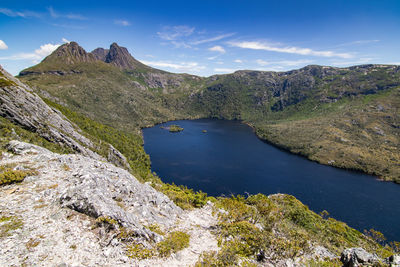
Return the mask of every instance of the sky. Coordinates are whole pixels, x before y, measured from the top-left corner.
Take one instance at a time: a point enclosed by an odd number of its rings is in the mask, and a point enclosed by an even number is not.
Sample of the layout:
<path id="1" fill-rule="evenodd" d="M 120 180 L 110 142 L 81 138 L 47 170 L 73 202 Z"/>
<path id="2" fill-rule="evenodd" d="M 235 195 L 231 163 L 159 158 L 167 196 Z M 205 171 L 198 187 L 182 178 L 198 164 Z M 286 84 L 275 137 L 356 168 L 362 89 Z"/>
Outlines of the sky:
<path id="1" fill-rule="evenodd" d="M 152 0 L 140 1 L 75 1 L 49 1 L 0 0 L 0 64 L 7 70 L 15 75 L 25 68 L 37 64 L 64 42 L 75 41 L 89 52 L 98 47 L 108 48 L 113 41 L 127 48 L 135 58 L 150 66 L 172 72 L 193 74 L 203 76 L 232 72 L 245 69 L 275 71 L 283 71 L 300 68 L 312 64 L 342 67 L 364 64 L 400 64 L 400 0 L 296 0 L 264 1 L 240 0 L 156 1 Z"/>

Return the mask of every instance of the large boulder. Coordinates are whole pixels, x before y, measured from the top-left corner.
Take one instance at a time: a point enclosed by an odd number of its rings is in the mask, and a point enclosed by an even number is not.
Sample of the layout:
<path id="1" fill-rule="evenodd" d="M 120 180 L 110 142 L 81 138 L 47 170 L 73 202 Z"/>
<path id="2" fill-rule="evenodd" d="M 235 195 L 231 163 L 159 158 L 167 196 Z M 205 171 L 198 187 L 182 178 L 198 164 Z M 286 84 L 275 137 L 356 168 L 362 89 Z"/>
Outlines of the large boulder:
<path id="1" fill-rule="evenodd" d="M 398 255 L 393 255 L 389 257 L 385 260 L 387 264 L 388 264 L 392 267 L 400 267 L 400 254 L 396 254 Z"/>
<path id="2" fill-rule="evenodd" d="M 341 255 L 341 260 L 343 264 L 344 267 L 354 267 L 372 264 L 376 263 L 380 261 L 378 257 L 377 256 L 370 253 L 369 253 L 362 248 L 348 248 L 343 251 Z"/>

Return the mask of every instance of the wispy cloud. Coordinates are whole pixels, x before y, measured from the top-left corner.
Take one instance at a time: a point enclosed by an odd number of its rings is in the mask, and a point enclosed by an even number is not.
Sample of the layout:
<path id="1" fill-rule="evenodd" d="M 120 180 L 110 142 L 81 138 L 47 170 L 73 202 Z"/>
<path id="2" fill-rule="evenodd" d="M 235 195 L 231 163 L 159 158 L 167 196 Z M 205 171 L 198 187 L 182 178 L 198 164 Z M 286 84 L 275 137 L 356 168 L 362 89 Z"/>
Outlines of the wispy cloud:
<path id="1" fill-rule="evenodd" d="M 194 45 L 198 45 L 200 44 L 212 42 L 221 40 L 228 37 L 232 36 L 236 33 L 227 33 L 229 34 L 224 34 L 213 37 L 206 39 L 199 40 L 195 41 L 193 41 L 190 43 Z"/>
<path id="2" fill-rule="evenodd" d="M 47 8 L 49 12 L 49 13 L 52 18 L 65 18 L 73 20 L 87 20 L 87 18 L 79 14 L 75 14 L 71 13 L 65 14 L 58 13 L 52 8 L 54 7 L 49 7 Z"/>
<path id="3" fill-rule="evenodd" d="M 372 39 L 374 40 L 358 40 L 350 42 L 337 45 L 336 47 L 349 46 L 356 45 L 360 45 L 374 43 L 380 42 L 380 40 L 376 39 Z"/>
<path id="4" fill-rule="evenodd" d="M 236 47 L 247 49 L 260 50 L 284 53 L 315 56 L 326 57 L 352 58 L 353 56 L 348 53 L 339 53 L 332 51 L 319 51 L 308 48 L 304 48 L 292 46 L 278 46 L 266 42 L 250 41 L 241 41 L 239 42 L 229 42 L 230 45 Z"/>
<path id="5" fill-rule="evenodd" d="M 199 63 L 195 62 L 181 62 L 177 63 L 162 61 L 151 61 L 141 60 L 141 62 L 147 65 L 149 65 L 153 67 L 163 68 L 167 68 L 175 70 L 181 72 L 198 72 L 203 70 L 207 67 L 199 65 Z"/>
<path id="6" fill-rule="evenodd" d="M 218 73 L 231 73 L 236 71 L 236 69 L 226 68 L 214 68 L 214 71 Z"/>
<path id="7" fill-rule="evenodd" d="M 214 47 L 210 47 L 208 50 L 210 51 L 222 53 L 222 54 L 226 52 L 224 48 L 221 46 L 212 46 Z"/>
<path id="8" fill-rule="evenodd" d="M 37 63 L 42 59 L 50 54 L 60 46 L 60 44 L 53 44 L 50 43 L 42 45 L 37 49 L 32 52 L 28 53 L 20 53 L 5 57 L 0 57 L 0 60 L 29 60 L 33 63 Z"/>
<path id="9" fill-rule="evenodd" d="M 190 27 L 185 25 L 180 25 L 178 26 L 164 26 L 162 31 L 158 32 L 157 33 L 157 34 L 161 39 L 170 41 L 180 39 L 178 38 L 190 36 L 194 31 L 195 29 L 194 27 Z"/>
<path id="10" fill-rule="evenodd" d="M 258 65 L 263 66 L 269 65 L 272 64 L 268 62 L 261 59 L 257 59 L 256 62 Z"/>
<path id="11" fill-rule="evenodd" d="M 366 64 L 371 63 L 374 59 L 375 58 L 366 57 L 364 58 L 360 58 L 356 60 L 350 61 L 335 61 L 331 62 L 332 65 L 337 66 L 346 66 L 362 64 Z"/>
<path id="12" fill-rule="evenodd" d="M 242 63 L 244 62 L 240 59 L 235 59 L 234 62 L 237 63 Z"/>
<path id="13" fill-rule="evenodd" d="M 130 26 L 131 24 L 129 21 L 125 20 L 116 20 L 115 19 L 114 24 L 122 26 Z"/>
<path id="14" fill-rule="evenodd" d="M 258 65 L 263 66 L 270 66 L 274 65 L 275 67 L 278 66 L 282 66 L 282 67 L 286 66 L 290 67 L 291 66 L 297 66 L 307 64 L 309 64 L 313 62 L 313 60 L 306 59 L 302 60 L 289 60 L 271 61 L 265 61 L 261 59 L 258 59 L 255 61 Z"/>
<path id="15" fill-rule="evenodd" d="M 62 38 L 62 41 L 65 43 L 69 43 L 70 41 L 65 38 Z"/>
<path id="16" fill-rule="evenodd" d="M 11 17 L 20 17 L 24 18 L 35 17 L 41 17 L 41 14 L 31 11 L 15 11 L 10 9 L 4 8 L 0 8 L 0 14 L 2 14 Z"/>
<path id="17" fill-rule="evenodd" d="M 8 49 L 8 47 L 4 41 L 2 40 L 0 40 L 0 50 L 4 50 Z"/>
<path id="18" fill-rule="evenodd" d="M 81 30 L 86 28 L 85 26 L 77 25 L 65 24 L 61 24 L 53 23 L 55 24 L 51 24 L 54 26 L 64 28 L 70 29 L 74 29 Z"/>

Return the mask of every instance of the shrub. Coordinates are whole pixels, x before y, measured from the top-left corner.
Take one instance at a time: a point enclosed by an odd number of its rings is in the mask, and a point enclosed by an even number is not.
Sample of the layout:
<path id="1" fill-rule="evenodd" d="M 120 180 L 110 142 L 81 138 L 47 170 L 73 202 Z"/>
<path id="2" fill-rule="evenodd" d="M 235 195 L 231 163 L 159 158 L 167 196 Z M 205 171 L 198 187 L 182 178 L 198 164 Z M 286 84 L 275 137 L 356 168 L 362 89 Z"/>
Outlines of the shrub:
<path id="1" fill-rule="evenodd" d="M 175 253 L 189 246 L 190 237 L 187 233 L 179 231 L 175 231 L 168 234 L 168 236 L 162 241 L 157 244 L 157 250 L 160 256 L 164 257 L 168 257 L 169 256 L 173 253 Z"/>
<path id="2" fill-rule="evenodd" d="M 22 220 L 14 216 L 3 216 L 1 217 L 0 218 L 0 238 L 2 238 L 11 235 L 11 232 L 22 227 L 24 225 L 23 224 Z"/>
<path id="3" fill-rule="evenodd" d="M 6 185 L 15 183 L 19 183 L 23 181 L 24 180 L 26 176 L 28 176 L 30 172 L 26 171 L 9 169 L 7 169 L 0 173 L 0 185 Z"/>
<path id="4" fill-rule="evenodd" d="M 131 258 L 142 259 L 146 259 L 151 257 L 154 256 L 154 251 L 146 248 L 141 244 L 131 243 L 133 244 L 128 245 L 127 248 L 127 256 Z"/>

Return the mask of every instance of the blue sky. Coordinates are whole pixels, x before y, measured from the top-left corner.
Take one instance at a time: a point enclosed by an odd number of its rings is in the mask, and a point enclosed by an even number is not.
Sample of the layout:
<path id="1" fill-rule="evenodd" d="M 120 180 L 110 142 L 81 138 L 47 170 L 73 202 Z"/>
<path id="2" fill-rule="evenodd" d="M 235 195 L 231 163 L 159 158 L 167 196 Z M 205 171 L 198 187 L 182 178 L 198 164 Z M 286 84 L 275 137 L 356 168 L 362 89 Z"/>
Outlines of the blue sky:
<path id="1" fill-rule="evenodd" d="M 205 76 L 220 73 L 226 73 L 241 69 L 284 71 L 314 64 L 344 67 L 352 65 L 375 63 L 400 64 L 400 0 L 368 0 L 358 1 L 346 0 L 290 1 L 286 0 L 274 1 L 219 1 L 215 0 L 189 1 L 116 1 L 45 1 L 1 0 L 0 5 L 0 64 L 10 72 L 16 74 L 23 69 L 38 63 L 61 44 L 68 41 L 75 41 L 88 51 L 101 47 L 108 48 L 113 41 L 127 48 L 135 58 L 151 66 L 173 72 L 183 72 Z"/>

